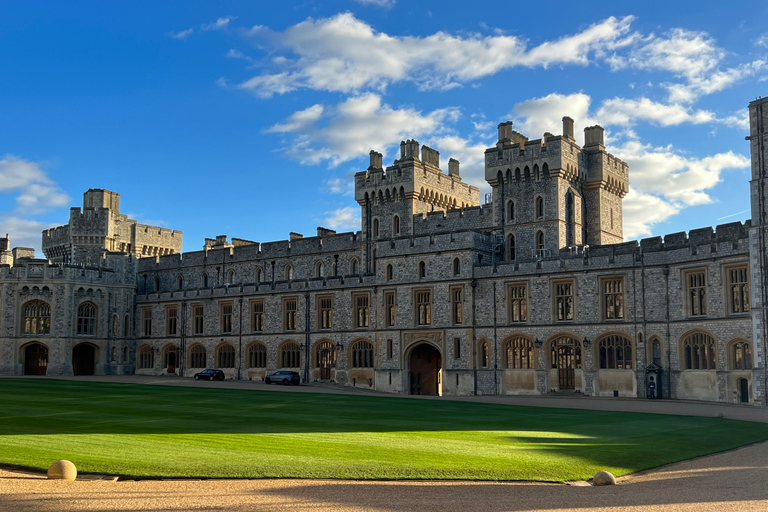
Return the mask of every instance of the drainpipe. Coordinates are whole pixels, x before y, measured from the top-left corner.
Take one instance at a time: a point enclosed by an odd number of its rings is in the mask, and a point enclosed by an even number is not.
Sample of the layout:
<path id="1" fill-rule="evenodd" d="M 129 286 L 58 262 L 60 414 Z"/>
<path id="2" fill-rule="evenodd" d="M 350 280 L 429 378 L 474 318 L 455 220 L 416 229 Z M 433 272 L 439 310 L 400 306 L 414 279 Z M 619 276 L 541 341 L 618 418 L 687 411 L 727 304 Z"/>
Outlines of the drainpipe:
<path id="1" fill-rule="evenodd" d="M 478 377 L 476 363 L 476 321 L 476 294 L 477 282 L 474 278 L 471 280 L 472 296 L 472 357 L 473 379 L 474 382 L 473 393 L 476 397 L 478 389 Z M 474 272 L 474 264 L 473 266 L 473 274 Z"/>
<path id="2" fill-rule="evenodd" d="M 241 381 L 242 357 L 242 306 L 243 300 L 241 296 L 239 299 L 239 341 L 238 364 L 238 370 L 237 379 Z"/>
<path id="3" fill-rule="evenodd" d="M 496 280 L 493 283 L 493 326 L 494 348 L 494 395 L 498 394 L 497 373 L 497 311 L 496 288 Z"/>
<path id="4" fill-rule="evenodd" d="M 305 362 L 304 375 L 305 383 L 309 383 L 310 352 L 310 296 L 309 292 L 305 292 Z"/>
<path id="5" fill-rule="evenodd" d="M 671 350 L 670 343 L 671 339 L 670 324 L 670 309 L 669 286 L 669 269 L 666 265 L 663 269 L 663 274 L 665 278 L 666 298 L 666 356 L 668 371 L 667 369 L 665 380 L 666 388 L 667 392 L 665 398 L 672 398 L 671 387 Z"/>

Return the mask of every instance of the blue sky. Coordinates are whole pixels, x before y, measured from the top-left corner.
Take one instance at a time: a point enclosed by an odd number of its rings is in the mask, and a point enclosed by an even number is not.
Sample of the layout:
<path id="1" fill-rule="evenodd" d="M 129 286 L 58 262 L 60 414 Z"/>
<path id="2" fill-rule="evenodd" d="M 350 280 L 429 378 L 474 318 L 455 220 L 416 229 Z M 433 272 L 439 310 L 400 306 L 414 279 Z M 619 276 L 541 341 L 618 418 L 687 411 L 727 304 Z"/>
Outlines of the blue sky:
<path id="1" fill-rule="evenodd" d="M 401 0 L 311 1 L 297 2 L 207 1 L 141 2 L 3 2 L 0 6 L 0 233 L 10 232 L 13 244 L 40 248 L 40 230 L 67 222 L 69 206 L 81 206 L 83 192 L 92 186 L 121 192 L 122 211 L 143 222 L 184 231 L 184 250 L 200 250 L 204 238 L 223 234 L 262 242 L 287 238 L 290 230 L 313 236 L 318 225 L 343 230 L 359 229 L 359 210 L 351 195 L 351 175 L 367 167 L 369 150 L 382 151 L 390 164 L 401 139 L 414 138 L 439 150 L 443 163 L 453 156 L 461 161 L 463 178 L 487 192 L 482 169 L 482 150 L 496 142 L 496 124 L 508 120 L 529 138 L 540 138 L 546 130 L 559 135 L 564 114 L 575 118 L 578 141 L 586 125 L 603 124 L 609 151 L 630 164 L 630 193 L 625 199 L 625 238 L 632 239 L 747 219 L 749 170 L 746 103 L 768 92 L 768 5 L 764 2 L 527 2 L 406 2 Z"/>

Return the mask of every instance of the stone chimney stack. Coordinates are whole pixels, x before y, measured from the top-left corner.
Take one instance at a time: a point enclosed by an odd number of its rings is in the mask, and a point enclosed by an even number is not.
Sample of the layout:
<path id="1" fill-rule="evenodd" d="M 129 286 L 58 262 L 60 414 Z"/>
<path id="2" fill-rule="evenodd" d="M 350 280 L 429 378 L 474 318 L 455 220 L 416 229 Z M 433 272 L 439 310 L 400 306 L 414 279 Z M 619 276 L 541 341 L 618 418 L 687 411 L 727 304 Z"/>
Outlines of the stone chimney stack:
<path id="1" fill-rule="evenodd" d="M 585 146 L 601 145 L 600 146 L 604 145 L 604 127 L 597 125 L 593 126 L 584 128 L 585 138 Z"/>
<path id="2" fill-rule="evenodd" d="M 294 232 L 290 232 L 289 234 L 289 238 L 291 241 L 301 239 L 303 238 L 303 234 L 298 233 Z"/>
<path id="3" fill-rule="evenodd" d="M 448 171 L 449 176 L 453 176 L 455 178 L 459 178 L 460 180 L 460 175 L 459 168 L 460 164 L 458 160 L 451 158 L 449 160 L 449 173 Z"/>
<path id="4" fill-rule="evenodd" d="M 511 140 L 512 136 L 512 131 L 513 121 L 507 121 L 498 125 L 498 130 L 499 142 L 506 140 Z"/>
<path id="5" fill-rule="evenodd" d="M 7 233 L 4 238 L 0 238 L 0 265 L 13 265 L 13 257 L 10 251 L 10 238 Z"/>
<path id="6" fill-rule="evenodd" d="M 405 157 L 406 153 L 406 143 L 405 141 L 401 141 L 400 148 L 400 158 L 402 161 Z"/>
<path id="7" fill-rule="evenodd" d="M 370 165 L 368 170 L 377 170 L 382 169 L 383 158 L 382 154 L 371 150 L 369 156 L 370 154 Z"/>
<path id="8" fill-rule="evenodd" d="M 573 140 L 574 138 L 574 120 L 568 116 L 562 117 L 563 127 L 563 136 L 569 138 Z"/>

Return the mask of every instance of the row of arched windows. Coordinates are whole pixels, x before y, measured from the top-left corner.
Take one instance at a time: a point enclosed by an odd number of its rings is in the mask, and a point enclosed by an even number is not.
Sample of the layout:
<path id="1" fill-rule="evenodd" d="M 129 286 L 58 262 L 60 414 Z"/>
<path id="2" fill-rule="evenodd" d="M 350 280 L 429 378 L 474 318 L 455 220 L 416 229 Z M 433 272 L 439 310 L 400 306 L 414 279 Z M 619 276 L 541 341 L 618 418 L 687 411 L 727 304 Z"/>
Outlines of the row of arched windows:
<path id="1" fill-rule="evenodd" d="M 392 219 L 392 236 L 396 236 L 400 235 L 400 220 L 398 215 L 394 215 Z M 378 218 L 374 218 L 372 224 L 372 237 L 375 238 L 379 237 L 380 229 L 380 222 Z"/>
<path id="2" fill-rule="evenodd" d="M 543 220 L 545 213 L 545 202 L 543 196 L 537 196 L 534 201 L 534 214 L 535 220 Z M 516 218 L 515 202 L 511 200 L 507 204 L 507 222 L 514 222 Z"/>
<path id="3" fill-rule="evenodd" d="M 517 253 L 516 234 L 510 234 L 507 236 L 506 249 L 506 261 L 513 261 L 517 259 Z M 543 256 L 546 247 L 545 244 L 545 235 L 543 230 L 538 230 L 535 234 L 534 239 L 535 243 L 534 248 L 536 256 Z"/>
<path id="4" fill-rule="evenodd" d="M 44 301 L 36 299 L 28 302 L 24 304 L 21 331 L 25 335 L 37 335 L 50 334 L 51 318 L 51 309 L 49 304 Z M 95 336 L 97 332 L 98 308 L 93 302 L 83 302 L 78 306 L 76 314 L 76 335 L 83 336 Z M 117 332 L 115 327 L 113 333 Z"/>

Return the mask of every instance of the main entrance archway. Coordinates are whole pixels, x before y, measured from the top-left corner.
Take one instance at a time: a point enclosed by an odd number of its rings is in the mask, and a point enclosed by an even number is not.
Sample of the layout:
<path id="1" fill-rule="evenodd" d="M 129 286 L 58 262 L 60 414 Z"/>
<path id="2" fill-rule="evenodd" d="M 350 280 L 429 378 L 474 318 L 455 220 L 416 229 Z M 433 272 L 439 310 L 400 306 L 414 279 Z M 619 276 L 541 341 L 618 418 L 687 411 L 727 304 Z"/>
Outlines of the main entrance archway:
<path id="1" fill-rule="evenodd" d="M 95 365 L 96 347 L 89 343 L 80 343 L 73 348 L 72 355 L 72 365 L 74 375 L 95 375 Z"/>
<path id="2" fill-rule="evenodd" d="M 551 346 L 551 359 L 552 367 L 557 369 L 558 390 L 571 390 L 575 389 L 575 368 L 581 368 L 581 347 L 579 341 L 568 336 L 564 336 L 553 340 Z"/>
<path id="3" fill-rule="evenodd" d="M 40 343 L 31 343 L 24 348 L 24 375 L 46 375 L 48 360 L 48 348 L 44 345 Z"/>
<path id="4" fill-rule="evenodd" d="M 320 372 L 319 376 L 320 380 L 331 380 L 331 370 L 336 364 L 336 354 L 335 347 L 332 342 L 326 341 L 318 344 L 316 348 L 316 365 Z"/>
<path id="5" fill-rule="evenodd" d="M 412 349 L 409 358 L 409 393 L 413 395 L 423 395 L 442 396 L 442 360 L 440 352 L 437 348 L 427 343 L 421 343 Z"/>

